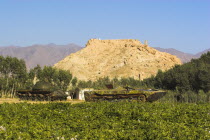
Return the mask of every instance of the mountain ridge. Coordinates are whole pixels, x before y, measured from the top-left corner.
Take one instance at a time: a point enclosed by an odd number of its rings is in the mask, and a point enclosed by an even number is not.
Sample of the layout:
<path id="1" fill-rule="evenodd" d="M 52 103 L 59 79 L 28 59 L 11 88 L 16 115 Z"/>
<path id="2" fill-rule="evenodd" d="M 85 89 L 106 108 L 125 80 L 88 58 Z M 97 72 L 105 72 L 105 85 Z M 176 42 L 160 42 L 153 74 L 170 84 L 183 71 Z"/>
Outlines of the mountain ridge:
<path id="1" fill-rule="evenodd" d="M 186 63 L 191 61 L 191 59 L 195 59 L 199 58 L 202 54 L 207 53 L 209 50 L 210 52 L 210 48 L 205 50 L 201 52 L 199 52 L 195 54 L 186 53 L 175 49 L 173 48 L 167 48 L 153 47 L 156 49 L 160 51 L 169 53 L 173 55 L 175 55 L 179 58 L 181 59 L 182 63 Z"/>
<path id="2" fill-rule="evenodd" d="M 57 45 L 53 43 L 51 43 L 44 45 L 40 44 L 36 44 L 29 46 L 17 46 L 13 45 L 7 46 L 0 46 L 0 55 L 5 56 L 7 56 L 16 57 L 20 59 L 24 59 L 26 63 L 28 69 L 35 67 L 38 63 L 42 68 L 45 64 L 47 66 L 51 66 L 61 60 L 66 56 L 70 54 L 78 51 L 84 47 L 82 47 L 77 45 L 73 43 L 70 43 L 66 45 Z M 156 49 L 162 52 L 165 52 L 176 56 L 181 59 L 182 63 L 184 63 L 188 62 L 192 59 L 195 59 L 200 57 L 201 55 L 210 51 L 210 48 L 198 53 L 194 54 L 186 53 L 173 48 L 167 48 L 153 47 Z M 53 54 L 50 54 L 48 55 L 49 52 L 53 52 Z M 48 54 L 47 55 L 47 57 L 46 56 L 43 54 Z M 43 52 L 39 51 L 42 50 L 43 50 Z M 35 58 L 38 57 L 40 58 Z M 38 51 L 37 49 L 38 47 Z M 44 58 L 44 62 L 43 60 Z"/>
<path id="3" fill-rule="evenodd" d="M 17 58 L 25 60 L 27 68 L 29 69 L 35 67 L 36 65 L 40 65 L 42 67 L 46 65 L 47 66 L 51 66 L 56 63 L 64 57 L 81 49 L 82 47 L 79 46 L 75 44 L 71 43 L 72 44 L 64 45 L 58 45 L 54 44 L 40 45 L 36 44 L 31 46 L 24 47 L 14 46 L 4 47 L 0 47 L 0 55 L 5 56 L 17 57 Z"/>

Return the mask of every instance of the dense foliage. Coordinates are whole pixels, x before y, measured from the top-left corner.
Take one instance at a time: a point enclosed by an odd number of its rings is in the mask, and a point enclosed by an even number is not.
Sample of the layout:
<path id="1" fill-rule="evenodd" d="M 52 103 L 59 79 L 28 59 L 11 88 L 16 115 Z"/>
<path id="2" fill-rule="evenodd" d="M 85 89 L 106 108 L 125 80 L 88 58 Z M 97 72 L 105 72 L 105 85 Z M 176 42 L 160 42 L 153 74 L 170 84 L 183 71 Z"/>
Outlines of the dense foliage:
<path id="1" fill-rule="evenodd" d="M 42 69 L 39 65 L 28 72 L 26 68 L 25 61 L 21 59 L 14 58 L 9 56 L 5 57 L 0 56 L 0 97 L 14 97 L 16 93 L 17 90 L 22 89 L 32 89 L 33 86 L 36 81 L 43 81 L 51 83 L 54 87 L 66 91 L 72 80 L 73 81 L 74 86 L 77 82 L 77 78 L 72 79 L 72 75 L 69 71 L 61 70 L 55 68 L 50 66 L 46 66 Z"/>
<path id="2" fill-rule="evenodd" d="M 202 91 L 206 92 L 210 91 L 210 52 L 206 53 L 208 54 L 204 54 L 198 59 L 194 59 L 190 62 L 182 65 L 178 65 L 171 69 L 165 72 L 159 71 L 155 78 L 154 77 L 147 79 L 143 81 L 143 84 L 154 87 L 159 88 L 171 90 L 177 90 L 180 92 L 190 91 L 194 91 L 198 92 L 200 90 L 204 90 Z"/>
<path id="3" fill-rule="evenodd" d="M 84 103 L 72 105 L 68 103 L 31 104 L 24 103 L 16 104 L 7 104 L 5 103 L 0 105 L 0 139 L 64 139 L 120 139 L 137 139 L 141 140 L 156 139 L 189 139 L 193 140 L 202 139 L 210 139 L 210 104 L 183 104 L 143 103 L 143 104 L 135 102 L 99 102 L 97 103 Z"/>
<path id="4" fill-rule="evenodd" d="M 100 78 L 96 81 L 93 81 L 95 82 L 88 80 L 90 81 L 79 81 L 77 86 L 80 88 L 89 88 L 102 89 L 106 88 L 107 83 L 108 84 L 111 84 L 115 87 L 113 88 L 122 87 L 128 86 L 135 87 L 141 87 L 143 86 L 141 82 L 140 81 L 133 78 L 132 77 L 128 78 L 123 78 L 119 79 L 117 78 L 111 79 L 108 77 L 104 77 L 106 78 Z"/>
<path id="5" fill-rule="evenodd" d="M 35 79 L 39 81 L 44 81 L 52 84 L 53 86 L 63 90 L 66 91 L 72 80 L 72 74 L 68 71 L 57 69 L 53 67 L 49 66 L 44 66 L 46 67 L 42 68 L 38 65 L 38 66 L 30 70 L 29 75 L 29 80 L 33 81 Z M 30 87 L 32 87 L 31 85 Z"/>
<path id="6" fill-rule="evenodd" d="M 16 58 L 9 57 L 4 57 L 0 56 L 0 98 L 3 94 L 4 95 L 8 96 L 6 95 L 14 96 L 17 88 L 20 88 L 25 87 L 27 79 L 27 73 L 26 66 L 24 60 L 20 60 Z"/>

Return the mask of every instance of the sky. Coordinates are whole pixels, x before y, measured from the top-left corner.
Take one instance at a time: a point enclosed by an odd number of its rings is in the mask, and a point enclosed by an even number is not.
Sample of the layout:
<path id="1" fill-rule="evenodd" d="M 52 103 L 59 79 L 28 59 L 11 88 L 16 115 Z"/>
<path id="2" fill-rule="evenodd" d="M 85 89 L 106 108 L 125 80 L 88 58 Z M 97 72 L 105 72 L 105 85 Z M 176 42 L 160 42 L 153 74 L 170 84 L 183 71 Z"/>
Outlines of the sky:
<path id="1" fill-rule="evenodd" d="M 210 48 L 210 0 L 0 0 L 0 46 L 8 46 L 12 45 L 19 46 L 28 46 L 36 44 L 46 44 L 53 43 L 62 45 L 74 43 L 84 47 L 88 40 L 92 38 L 109 39 L 139 39 L 143 44 L 144 40 L 148 40 L 148 44 L 152 47 L 173 48 L 185 52 L 194 54 Z"/>

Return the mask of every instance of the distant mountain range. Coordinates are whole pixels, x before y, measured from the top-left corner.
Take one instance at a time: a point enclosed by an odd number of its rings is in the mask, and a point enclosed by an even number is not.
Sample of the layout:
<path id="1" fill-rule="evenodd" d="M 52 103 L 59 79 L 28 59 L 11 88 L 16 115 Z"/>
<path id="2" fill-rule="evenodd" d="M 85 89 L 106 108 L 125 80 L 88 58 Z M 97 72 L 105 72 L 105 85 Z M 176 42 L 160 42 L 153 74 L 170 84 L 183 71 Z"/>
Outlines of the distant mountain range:
<path id="1" fill-rule="evenodd" d="M 195 56 L 198 58 L 203 54 L 209 52 L 210 51 L 210 47 L 209 49 L 207 49 L 203 51 L 196 54 Z"/>
<path id="2" fill-rule="evenodd" d="M 158 51 L 169 53 L 178 57 L 182 62 L 183 63 L 189 62 L 190 60 L 194 58 L 194 59 L 198 58 L 203 54 L 208 52 L 209 50 L 210 52 L 210 49 L 205 50 L 196 54 L 191 54 L 182 52 L 172 48 L 165 49 L 163 48 L 155 47 L 155 49 L 160 50 Z"/>
<path id="3" fill-rule="evenodd" d="M 52 44 L 48 44 L 46 45 L 34 45 L 26 47 L 10 46 L 4 47 L 0 47 L 0 55 L 3 56 L 7 56 L 16 57 L 20 59 L 24 59 L 26 63 L 28 69 L 35 67 L 38 64 L 42 67 L 46 65 L 47 66 L 51 66 L 53 65 L 67 56 L 72 53 L 74 53 L 78 51 L 84 47 L 79 46 L 75 44 L 61 45 Z M 155 49 L 160 50 L 158 51 L 164 52 L 171 53 L 169 54 L 175 55 L 179 58 L 180 58 L 183 63 L 189 62 L 192 58 L 199 58 L 202 54 L 207 52 L 210 51 L 210 49 L 205 50 L 194 55 L 194 54 L 185 53 L 172 48 L 166 49 L 156 47 Z"/>
<path id="4" fill-rule="evenodd" d="M 7 56 L 16 57 L 20 59 L 24 59 L 26 63 L 27 68 L 29 69 L 35 67 L 38 63 L 42 68 L 45 64 L 47 66 L 51 66 L 53 65 L 64 58 L 68 55 L 75 52 L 83 48 L 75 44 L 61 45 L 51 44 L 47 44 L 49 45 L 35 45 L 27 47 L 7 46 L 9 47 L 0 47 L 0 55 L 5 56 Z"/>

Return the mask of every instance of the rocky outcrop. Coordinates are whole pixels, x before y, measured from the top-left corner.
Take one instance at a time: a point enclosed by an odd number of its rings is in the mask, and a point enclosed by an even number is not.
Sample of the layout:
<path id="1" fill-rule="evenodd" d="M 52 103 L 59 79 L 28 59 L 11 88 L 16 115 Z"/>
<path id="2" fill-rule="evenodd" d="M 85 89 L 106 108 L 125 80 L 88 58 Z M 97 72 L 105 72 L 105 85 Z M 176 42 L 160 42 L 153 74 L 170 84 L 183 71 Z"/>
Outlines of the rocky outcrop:
<path id="1" fill-rule="evenodd" d="M 127 77 L 133 77 L 141 80 L 149 77 L 156 74 L 159 69 L 164 71 L 169 69 L 177 64 L 181 64 L 181 61 L 175 56 L 171 55 L 167 53 L 157 51 L 157 50 L 150 47 L 146 44 L 142 44 L 140 41 L 132 39 L 110 40 L 91 39 L 87 42 L 86 47 L 81 50 L 66 57 L 55 65 L 53 65 L 57 68 L 66 70 L 70 70 L 72 74 L 81 80 L 96 80 L 99 78 L 105 77 L 107 76 L 111 78 L 118 77 L 116 78 Z"/>

